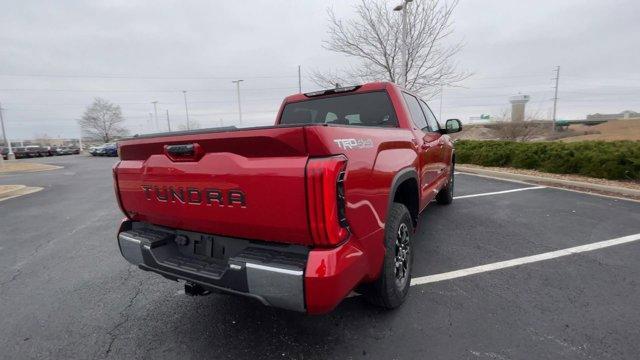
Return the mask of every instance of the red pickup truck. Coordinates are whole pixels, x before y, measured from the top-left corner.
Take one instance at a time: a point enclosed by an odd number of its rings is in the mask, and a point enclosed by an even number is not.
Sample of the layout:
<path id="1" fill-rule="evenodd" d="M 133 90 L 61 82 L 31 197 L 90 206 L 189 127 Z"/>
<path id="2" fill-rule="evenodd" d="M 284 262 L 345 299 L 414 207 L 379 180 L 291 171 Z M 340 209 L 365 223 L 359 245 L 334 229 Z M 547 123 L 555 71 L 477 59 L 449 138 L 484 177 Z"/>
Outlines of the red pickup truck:
<path id="1" fill-rule="evenodd" d="M 235 129 L 212 129 L 138 136 L 118 142 L 120 160 L 113 168 L 116 196 L 125 218 L 120 226 L 117 238 L 123 258 L 142 269 L 156 272 L 169 279 L 185 281 L 185 293 L 192 295 L 203 295 L 215 290 L 252 297 L 267 305 L 314 314 L 330 312 L 353 290 L 365 295 L 374 303 L 387 308 L 397 307 L 404 301 L 410 286 L 413 255 L 412 238 L 421 211 L 434 199 L 441 204 L 449 204 L 453 200 L 455 155 L 451 140 L 445 134 L 461 131 L 461 121 L 451 118 L 442 129 L 425 101 L 392 83 L 371 83 L 363 85 L 289 96 L 282 102 L 275 126 Z"/>

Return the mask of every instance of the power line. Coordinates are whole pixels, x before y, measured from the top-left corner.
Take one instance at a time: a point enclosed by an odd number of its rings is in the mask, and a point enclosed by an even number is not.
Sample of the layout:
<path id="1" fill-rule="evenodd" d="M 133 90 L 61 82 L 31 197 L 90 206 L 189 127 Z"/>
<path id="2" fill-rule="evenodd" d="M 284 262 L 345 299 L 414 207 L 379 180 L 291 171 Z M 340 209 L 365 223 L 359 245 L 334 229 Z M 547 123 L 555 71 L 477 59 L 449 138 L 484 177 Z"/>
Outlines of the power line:
<path id="1" fill-rule="evenodd" d="M 139 75 L 112 74 L 90 75 L 58 74 L 18 74 L 0 73 L 0 76 L 9 77 L 27 77 L 50 78 L 87 78 L 94 79 L 92 78 L 107 79 L 155 79 L 164 80 L 168 79 L 201 80 L 228 80 L 238 78 L 231 76 L 210 76 L 206 75 L 200 76 L 195 75 L 189 76 L 161 76 Z M 297 78 L 297 75 L 257 75 L 253 76 L 245 76 L 245 78 L 252 79 L 266 79 L 289 78 Z"/>
<path id="2" fill-rule="evenodd" d="M 128 89 L 48 89 L 26 88 L 7 88 L 5 89 L 0 89 L 0 91 L 22 91 L 67 92 L 110 92 L 133 93 L 143 92 L 145 93 L 164 92 L 169 93 L 178 92 L 181 90 L 167 89 L 159 89 L 155 90 L 149 89 L 134 90 Z M 276 87 L 272 88 L 255 88 L 243 89 L 243 91 L 260 91 L 283 90 L 297 90 L 297 87 Z M 236 89 L 220 88 L 215 89 L 186 89 L 190 92 L 222 92 L 233 91 Z"/>

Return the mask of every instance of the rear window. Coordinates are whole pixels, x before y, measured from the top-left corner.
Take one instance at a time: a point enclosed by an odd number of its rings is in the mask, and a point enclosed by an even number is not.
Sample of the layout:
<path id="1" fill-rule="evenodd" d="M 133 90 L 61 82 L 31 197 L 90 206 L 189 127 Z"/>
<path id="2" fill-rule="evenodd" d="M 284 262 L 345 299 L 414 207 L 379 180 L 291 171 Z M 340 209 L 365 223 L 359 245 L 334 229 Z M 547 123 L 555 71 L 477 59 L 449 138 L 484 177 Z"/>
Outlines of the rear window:
<path id="1" fill-rule="evenodd" d="M 285 105 L 279 124 L 334 124 L 358 126 L 391 127 L 397 127 L 397 118 L 390 100 L 385 91 L 337 96 L 336 97 L 313 99 Z"/>

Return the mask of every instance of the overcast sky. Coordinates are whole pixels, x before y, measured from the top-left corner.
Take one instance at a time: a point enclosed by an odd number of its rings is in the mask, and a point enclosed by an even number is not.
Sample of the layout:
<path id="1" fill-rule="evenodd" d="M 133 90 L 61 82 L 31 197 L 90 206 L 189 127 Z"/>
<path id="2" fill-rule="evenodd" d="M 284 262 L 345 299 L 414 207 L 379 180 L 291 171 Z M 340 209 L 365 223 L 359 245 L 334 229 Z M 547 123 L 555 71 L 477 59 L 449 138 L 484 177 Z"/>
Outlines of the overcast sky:
<path id="1" fill-rule="evenodd" d="M 297 65 L 302 65 L 303 75 L 311 69 L 331 69 L 345 64 L 348 59 L 322 49 L 322 40 L 326 38 L 326 8 L 331 5 L 337 14 L 346 18 L 353 16 L 352 1 L 271 0 L 267 1 L 4 1 L 0 15 L 0 100 L 11 139 L 25 139 L 44 134 L 53 137 L 78 137 L 77 120 L 94 97 L 101 97 L 121 105 L 132 133 L 155 131 L 155 123 L 148 118 L 153 109 L 152 101 L 157 101 L 161 130 L 166 129 L 166 109 L 174 127 L 186 120 L 182 90 L 187 90 L 191 117 L 205 127 L 237 124 L 237 103 L 233 79 L 242 79 L 243 126 L 272 124 L 282 98 L 297 91 Z M 445 89 L 441 110 L 439 97 L 429 102 L 435 113 L 444 119 L 457 117 L 465 121 L 471 116 L 497 114 L 509 106 L 507 97 L 520 93 L 531 95 L 530 109 L 547 117 L 552 106 L 554 66 L 561 65 L 559 118 L 574 119 L 596 112 L 606 113 L 640 109 L 640 1 L 514 0 L 461 0 L 454 17 L 456 31 L 452 41 L 463 40 L 466 46 L 457 60 L 461 68 L 475 74 L 455 89 Z M 303 92 L 318 88 L 303 76 Z"/>

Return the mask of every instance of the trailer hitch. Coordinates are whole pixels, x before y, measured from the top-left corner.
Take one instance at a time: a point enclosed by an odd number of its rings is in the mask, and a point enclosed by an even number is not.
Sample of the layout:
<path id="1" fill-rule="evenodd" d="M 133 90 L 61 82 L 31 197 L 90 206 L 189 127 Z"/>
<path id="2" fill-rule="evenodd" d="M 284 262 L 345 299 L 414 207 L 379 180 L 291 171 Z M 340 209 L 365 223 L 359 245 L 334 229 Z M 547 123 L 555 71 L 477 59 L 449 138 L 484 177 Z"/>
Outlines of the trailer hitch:
<path id="1" fill-rule="evenodd" d="M 190 282 L 186 282 L 185 285 L 185 294 L 191 296 L 203 296 L 208 295 L 212 292 L 211 291 L 206 289 L 202 286 L 198 284 Z"/>

